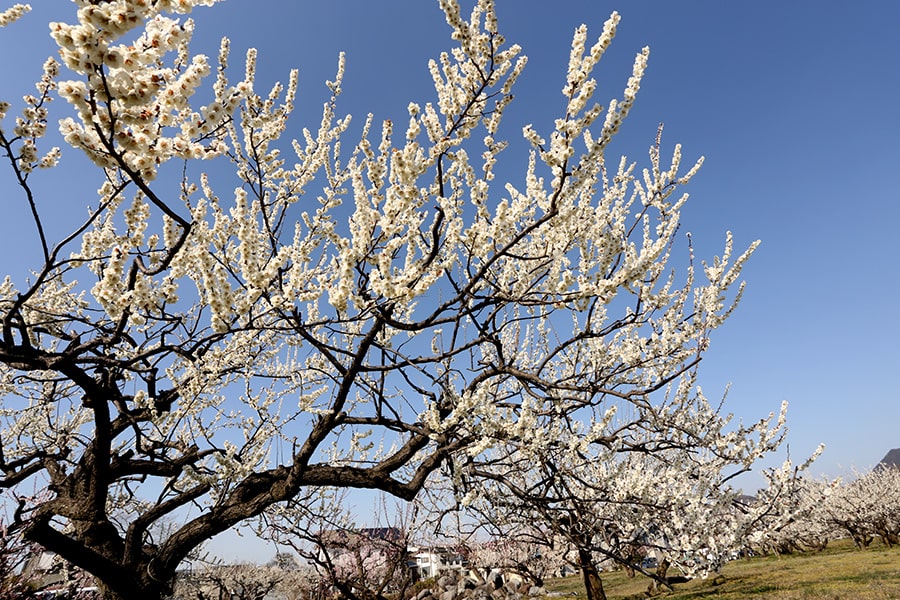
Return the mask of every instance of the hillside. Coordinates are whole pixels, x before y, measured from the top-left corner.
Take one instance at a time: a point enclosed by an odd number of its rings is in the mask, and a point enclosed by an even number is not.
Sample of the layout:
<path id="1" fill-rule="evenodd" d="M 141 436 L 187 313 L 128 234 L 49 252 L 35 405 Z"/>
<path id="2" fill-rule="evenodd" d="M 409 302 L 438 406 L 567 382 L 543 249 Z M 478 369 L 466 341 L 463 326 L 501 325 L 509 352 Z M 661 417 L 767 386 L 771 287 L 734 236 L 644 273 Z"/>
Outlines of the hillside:
<path id="1" fill-rule="evenodd" d="M 885 456 L 878 464 L 875 468 L 884 467 L 889 467 L 900 468 L 900 448 L 896 448 L 889 451 Z"/>

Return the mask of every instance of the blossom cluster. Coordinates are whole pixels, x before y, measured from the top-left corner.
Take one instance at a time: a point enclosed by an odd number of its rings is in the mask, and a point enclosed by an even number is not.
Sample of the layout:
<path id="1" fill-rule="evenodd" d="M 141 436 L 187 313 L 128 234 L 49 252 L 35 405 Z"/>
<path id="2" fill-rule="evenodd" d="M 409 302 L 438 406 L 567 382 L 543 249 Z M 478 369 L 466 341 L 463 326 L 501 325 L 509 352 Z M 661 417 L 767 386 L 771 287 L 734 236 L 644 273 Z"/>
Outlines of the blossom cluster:
<path id="1" fill-rule="evenodd" d="M 15 125 L 10 134 L 0 128 L 0 138 L 9 153 L 18 142 L 17 155 L 13 157 L 21 180 L 27 179 L 28 174 L 36 168 L 51 168 L 58 163 L 61 153 L 59 147 L 53 147 L 41 157 L 38 151 L 38 140 L 44 136 L 47 130 L 48 105 L 52 100 L 52 93 L 56 88 L 56 79 L 58 75 L 59 65 L 54 59 L 50 58 L 44 62 L 42 77 L 35 85 L 39 95 L 28 94 L 23 97 L 24 106 L 20 116 L 16 117 Z M 4 119 L 10 107 L 7 102 L 0 102 L 0 122 Z"/>
<path id="2" fill-rule="evenodd" d="M 123 168 L 148 181 L 154 179 L 159 165 L 172 158 L 207 158 L 222 153 L 221 128 L 242 97 L 237 89 L 216 88 L 215 100 L 197 110 L 191 108 L 189 100 L 210 70 L 208 59 L 202 54 L 189 58 L 188 46 L 193 30 L 193 20 L 183 22 L 164 16 L 163 12 L 189 12 L 194 6 L 215 4 L 215 0 L 152 2 L 145 0 L 116 0 L 102 4 L 82 2 L 77 14 L 77 24 L 50 23 L 51 34 L 58 45 L 61 62 L 82 79 L 60 81 L 59 92 L 76 110 L 79 119 L 67 118 L 60 121 L 60 129 L 67 143 L 82 150 L 99 166 L 106 168 Z M 144 31 L 135 39 L 127 43 L 119 40 L 141 25 Z M 165 55 L 174 51 L 178 57 L 166 67 Z"/>
<path id="3" fill-rule="evenodd" d="M 16 4 L 0 13 L 0 27 L 4 27 L 14 22 L 32 9 L 29 4 Z"/>

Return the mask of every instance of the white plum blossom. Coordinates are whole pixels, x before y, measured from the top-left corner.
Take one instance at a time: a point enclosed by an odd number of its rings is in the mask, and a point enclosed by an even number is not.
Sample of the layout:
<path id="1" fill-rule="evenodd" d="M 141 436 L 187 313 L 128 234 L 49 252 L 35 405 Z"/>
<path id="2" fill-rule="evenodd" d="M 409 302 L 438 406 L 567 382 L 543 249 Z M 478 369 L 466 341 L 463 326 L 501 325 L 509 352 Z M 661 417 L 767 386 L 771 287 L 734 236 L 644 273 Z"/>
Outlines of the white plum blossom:
<path id="1" fill-rule="evenodd" d="M 0 27 L 4 27 L 14 22 L 19 19 L 25 14 L 31 10 L 31 6 L 27 4 L 16 4 L 0 13 Z"/>

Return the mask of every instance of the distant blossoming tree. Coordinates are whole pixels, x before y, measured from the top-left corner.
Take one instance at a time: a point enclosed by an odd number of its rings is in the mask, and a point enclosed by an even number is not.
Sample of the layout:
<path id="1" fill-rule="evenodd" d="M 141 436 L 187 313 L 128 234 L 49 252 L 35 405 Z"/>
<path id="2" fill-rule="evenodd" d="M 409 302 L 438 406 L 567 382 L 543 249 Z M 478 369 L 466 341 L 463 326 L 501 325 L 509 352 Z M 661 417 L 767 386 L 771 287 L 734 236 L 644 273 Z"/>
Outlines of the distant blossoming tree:
<path id="1" fill-rule="evenodd" d="M 825 550 L 829 541 L 838 537 L 837 530 L 827 519 L 827 509 L 837 491 L 838 481 L 797 478 L 788 489 L 776 490 L 771 486 L 760 491 L 756 498 L 743 500 L 742 504 L 759 515 L 744 541 L 746 548 L 754 552 L 779 554 L 811 550 Z"/>
<path id="2" fill-rule="evenodd" d="M 774 424 L 774 414 L 752 425 L 737 425 L 709 405 L 690 377 L 685 377 L 668 394 L 624 419 L 608 411 L 605 422 L 594 422 L 591 427 L 569 424 L 557 429 L 549 419 L 533 426 L 540 435 L 540 442 L 497 444 L 481 458 L 465 464 L 455 483 L 455 492 L 444 496 L 457 501 L 472 523 L 499 539 L 530 540 L 533 553 L 540 555 L 545 549 L 563 553 L 582 576 L 589 600 L 606 599 L 600 572 L 607 568 L 625 568 L 632 575 L 638 571 L 653 579 L 651 589 L 688 577 L 707 576 L 756 539 L 786 525 L 794 515 L 784 498 L 798 486 L 797 475 L 808 467 L 811 460 L 796 468 L 789 462 L 764 472 L 769 484 L 752 503 L 741 502 L 740 493 L 730 482 L 779 446 L 784 436 L 784 412 Z M 674 566 L 681 573 L 674 581 L 668 570 Z"/>
<path id="3" fill-rule="evenodd" d="M 300 496 L 269 511 L 264 519 L 265 529 L 259 533 L 282 546 L 292 548 L 315 573 L 323 589 L 333 590 L 346 600 L 381 600 L 392 597 L 405 597 L 407 590 L 414 582 L 411 566 L 413 542 L 412 536 L 420 526 L 417 520 L 418 503 L 414 501 L 391 507 L 384 495 L 375 502 L 374 518 L 365 528 L 356 524 L 356 517 L 347 507 L 346 493 L 330 489 L 329 493 L 318 493 L 315 498 Z"/>
<path id="4" fill-rule="evenodd" d="M 513 574 L 538 588 L 543 587 L 547 578 L 563 576 L 567 572 L 567 567 L 574 562 L 570 554 L 568 545 L 556 539 L 545 521 L 537 521 L 529 523 L 509 523 L 508 527 L 500 527 L 496 524 L 483 528 L 496 534 L 493 538 L 478 542 L 472 541 L 466 544 L 466 558 L 476 577 L 496 586 L 496 577 L 506 577 Z"/>
<path id="5" fill-rule="evenodd" d="M 20 257 L 34 273 L 28 279 L 0 281 L 0 487 L 13 491 L 45 486 L 48 499 L 19 507 L 17 525 L 24 535 L 98 577 L 107 598 L 156 599 L 170 594 L 177 566 L 193 549 L 220 532 L 320 488 L 371 488 L 409 500 L 442 468 L 455 480 L 490 457 L 489 449 L 512 443 L 518 452 L 544 451 L 547 438 L 579 448 L 628 446 L 636 433 L 664 427 L 644 451 L 664 452 L 670 432 L 700 439 L 709 413 L 678 405 L 679 395 L 657 407 L 653 395 L 692 372 L 741 294 L 738 278 L 750 251 L 734 253 L 730 235 L 722 255 L 700 269 L 687 259 L 679 277 L 670 262 L 686 196 L 679 192 L 701 165 L 682 170 L 680 147 L 664 162 L 658 140 L 643 171 L 624 158 L 609 160 L 605 151 L 634 103 L 649 53 L 641 50 L 621 98 L 597 105 L 592 71 L 615 34 L 617 14 L 588 48 L 586 28 L 577 29 L 563 86 L 564 109 L 548 127 L 527 125 L 522 133 L 533 151 L 519 170 L 498 168 L 504 147 L 500 125 L 526 58 L 499 33 L 492 1 L 478 0 L 467 21 L 455 0 L 440 0 L 456 46 L 428 64 L 437 94 L 435 103 L 409 104 L 406 128 L 366 119 L 358 141 L 347 143 L 350 118 L 337 116 L 345 59 L 341 56 L 320 121 L 285 142 L 298 76 L 261 94 L 255 87 L 256 53 L 250 50 L 241 81 L 229 80 L 227 39 L 223 41 L 217 67 L 188 49 L 194 22 L 171 17 L 218 0 L 76 0 L 77 20 L 50 24 L 59 51 L 12 121 L 9 103 L 0 104 L 0 147 L 31 218 L 38 254 Z M 66 143 L 92 161 L 98 190 L 83 220 L 55 239 L 47 222 L 61 198 L 38 197 L 34 179 L 60 159 L 59 148 L 43 149 L 51 100 L 58 94 L 70 107 L 58 128 Z M 23 15 L 28 7 L 19 4 L 0 14 L 4 27 Z M 211 74 L 206 105 L 192 100 Z M 236 180 L 216 178 L 229 160 Z M 621 405 L 625 419 L 611 419 L 610 406 Z M 158 535 L 160 521 L 181 523 Z"/>
<path id="6" fill-rule="evenodd" d="M 217 600 L 221 599 L 236 600 L 263 600 L 274 592 L 286 593 L 288 587 L 301 588 L 306 581 L 300 577 L 296 571 L 287 571 L 272 565 L 233 564 L 229 565 L 207 565 L 196 567 L 189 573 L 181 574 L 175 584 L 175 597 L 184 600 Z"/>
<path id="7" fill-rule="evenodd" d="M 900 544 L 900 468 L 880 465 L 868 473 L 857 473 L 856 478 L 836 488 L 824 504 L 824 519 L 827 524 L 851 538 L 859 549 L 867 548 L 877 537 L 888 547 Z"/>

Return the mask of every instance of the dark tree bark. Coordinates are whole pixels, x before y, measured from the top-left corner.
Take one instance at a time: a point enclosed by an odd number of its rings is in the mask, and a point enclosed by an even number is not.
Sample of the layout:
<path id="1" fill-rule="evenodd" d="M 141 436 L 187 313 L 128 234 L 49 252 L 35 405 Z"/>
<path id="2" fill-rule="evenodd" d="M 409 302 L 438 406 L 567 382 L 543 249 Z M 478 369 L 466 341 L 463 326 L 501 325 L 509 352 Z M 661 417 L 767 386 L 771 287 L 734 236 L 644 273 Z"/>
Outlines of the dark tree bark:
<path id="1" fill-rule="evenodd" d="M 586 592 L 587 600 L 607 600 L 600 575 L 592 556 L 591 553 L 579 547 L 578 554 L 578 562 Z"/>

